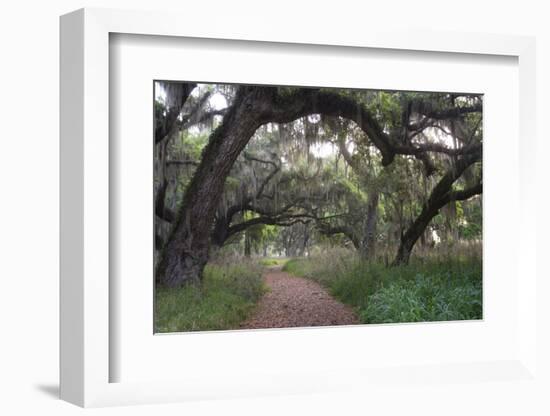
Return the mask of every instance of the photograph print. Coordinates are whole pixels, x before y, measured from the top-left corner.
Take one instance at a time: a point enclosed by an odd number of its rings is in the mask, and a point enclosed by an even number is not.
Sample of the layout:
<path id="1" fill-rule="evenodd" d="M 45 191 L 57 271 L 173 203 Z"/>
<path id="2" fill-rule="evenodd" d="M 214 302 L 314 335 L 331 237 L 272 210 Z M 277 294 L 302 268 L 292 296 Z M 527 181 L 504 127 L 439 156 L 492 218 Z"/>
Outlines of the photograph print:
<path id="1" fill-rule="evenodd" d="M 482 181 L 483 95 L 457 92 L 425 92 L 189 82 L 158 80 L 153 82 L 154 142 L 154 285 L 154 320 L 156 333 L 404 323 L 411 322 L 482 320 Z"/>

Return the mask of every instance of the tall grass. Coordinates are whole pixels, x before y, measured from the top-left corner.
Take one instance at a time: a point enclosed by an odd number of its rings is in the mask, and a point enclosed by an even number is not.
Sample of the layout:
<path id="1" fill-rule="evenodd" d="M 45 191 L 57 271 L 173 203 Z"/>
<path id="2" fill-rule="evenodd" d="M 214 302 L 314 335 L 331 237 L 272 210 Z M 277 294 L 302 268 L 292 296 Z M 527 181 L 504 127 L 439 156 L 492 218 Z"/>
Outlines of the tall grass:
<path id="1" fill-rule="evenodd" d="M 454 256 L 431 256 L 427 258 L 414 258 L 407 266 L 389 267 L 382 263 L 361 261 L 352 251 L 339 249 L 329 251 L 311 258 L 290 260 L 283 269 L 292 274 L 310 278 L 327 287 L 333 296 L 345 303 L 354 307 L 363 323 L 387 323 L 477 319 L 482 319 L 482 284 L 481 257 L 471 253 L 458 253 Z"/>
<path id="2" fill-rule="evenodd" d="M 265 291 L 262 278 L 262 269 L 257 263 L 242 260 L 237 264 L 222 262 L 208 264 L 205 269 L 202 286 L 189 285 L 176 289 L 157 288 L 155 295 L 155 332 L 172 332 L 237 329 L 243 320 L 247 318 L 259 299 Z"/>

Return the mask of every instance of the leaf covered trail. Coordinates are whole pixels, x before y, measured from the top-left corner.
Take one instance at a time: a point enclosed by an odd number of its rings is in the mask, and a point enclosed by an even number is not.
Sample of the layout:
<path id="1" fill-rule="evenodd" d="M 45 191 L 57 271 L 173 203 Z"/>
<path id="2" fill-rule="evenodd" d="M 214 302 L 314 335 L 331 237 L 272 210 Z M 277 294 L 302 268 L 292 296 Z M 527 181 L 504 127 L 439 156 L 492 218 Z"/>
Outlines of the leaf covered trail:
<path id="1" fill-rule="evenodd" d="M 278 269 L 271 269 L 264 276 L 265 282 L 270 291 L 263 296 L 251 317 L 241 324 L 241 328 L 246 329 L 299 327 L 344 325 L 348 325 L 360 323 L 352 308 L 343 304 L 331 297 L 323 287 L 311 280 L 293 276 Z"/>

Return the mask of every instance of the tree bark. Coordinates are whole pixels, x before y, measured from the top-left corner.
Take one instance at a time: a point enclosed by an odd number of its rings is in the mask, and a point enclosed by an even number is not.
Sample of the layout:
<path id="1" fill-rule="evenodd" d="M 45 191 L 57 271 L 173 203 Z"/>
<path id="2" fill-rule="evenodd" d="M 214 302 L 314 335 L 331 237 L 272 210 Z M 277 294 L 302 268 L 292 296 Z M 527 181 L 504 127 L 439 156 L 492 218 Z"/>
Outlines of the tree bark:
<path id="1" fill-rule="evenodd" d="M 213 132 L 203 153 L 203 157 L 186 191 L 171 237 L 165 245 L 156 273 L 156 280 L 166 287 L 177 287 L 189 282 L 198 283 L 201 279 L 203 270 L 208 258 L 210 232 L 216 210 L 221 198 L 225 181 L 236 159 L 258 127 L 262 124 L 262 112 L 265 102 L 261 89 L 250 87 L 242 87 L 237 94 L 234 105 L 230 108 L 221 125 Z"/>
<path id="2" fill-rule="evenodd" d="M 214 222 L 213 230 L 211 236 L 211 243 L 215 246 L 221 248 L 230 236 L 229 233 L 230 222 L 231 220 L 224 211 L 223 213 L 219 213 Z"/>

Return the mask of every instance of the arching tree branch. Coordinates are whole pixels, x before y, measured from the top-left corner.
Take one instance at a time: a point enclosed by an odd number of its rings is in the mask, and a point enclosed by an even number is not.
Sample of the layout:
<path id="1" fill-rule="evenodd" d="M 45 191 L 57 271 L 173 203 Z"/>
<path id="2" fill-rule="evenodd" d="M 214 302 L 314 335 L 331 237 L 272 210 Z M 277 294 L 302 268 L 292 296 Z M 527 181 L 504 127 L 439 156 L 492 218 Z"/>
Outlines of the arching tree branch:
<path id="1" fill-rule="evenodd" d="M 414 246 L 430 222 L 439 212 L 442 207 L 453 201 L 469 199 L 471 197 L 482 192 L 482 186 L 481 182 L 472 187 L 462 191 L 452 191 L 453 184 L 462 174 L 466 169 L 481 159 L 481 149 L 478 153 L 470 154 L 456 161 L 454 165 L 440 180 L 433 189 L 420 214 L 410 226 L 401 238 L 401 242 L 396 257 L 394 261 L 394 265 L 407 264 Z"/>

